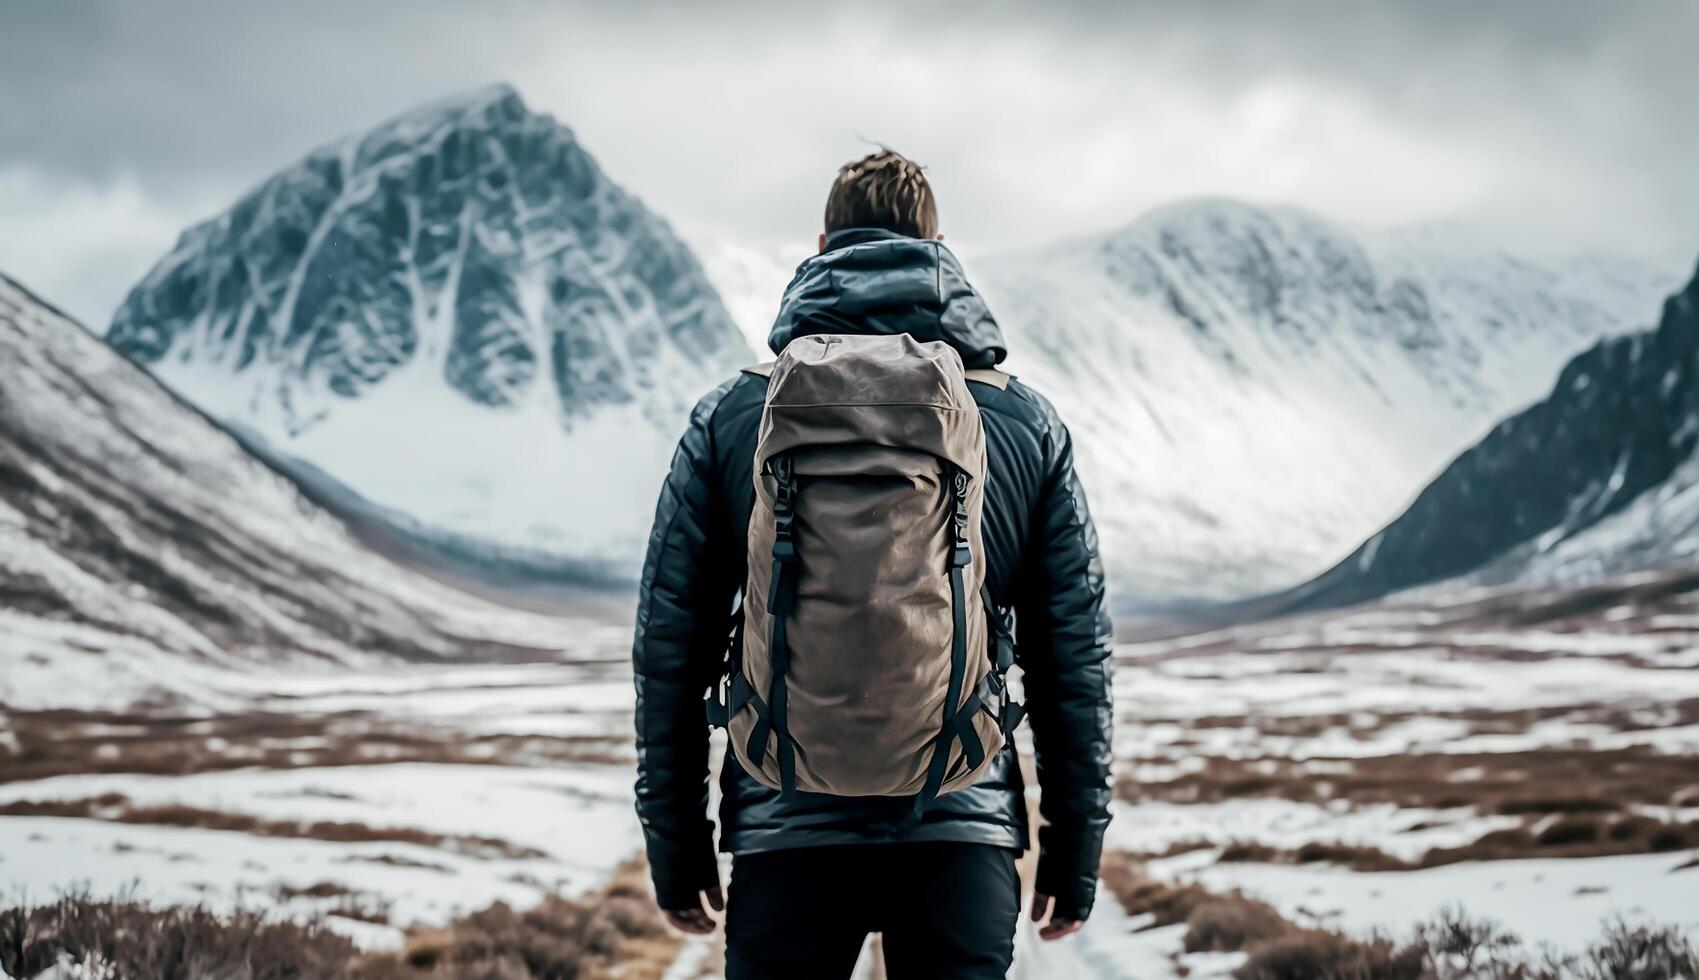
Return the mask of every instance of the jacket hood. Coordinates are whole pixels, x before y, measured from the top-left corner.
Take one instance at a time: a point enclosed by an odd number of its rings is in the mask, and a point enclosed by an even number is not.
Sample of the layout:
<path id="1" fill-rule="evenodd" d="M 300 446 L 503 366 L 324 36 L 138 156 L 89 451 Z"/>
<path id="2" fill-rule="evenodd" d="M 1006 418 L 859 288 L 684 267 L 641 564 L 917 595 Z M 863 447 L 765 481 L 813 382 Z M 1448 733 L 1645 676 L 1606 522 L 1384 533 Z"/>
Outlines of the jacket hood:
<path id="1" fill-rule="evenodd" d="M 786 290 L 768 342 L 775 355 L 798 337 L 816 334 L 908 334 L 919 341 L 943 341 L 957 351 L 967 369 L 992 367 L 1005 359 L 1007 351 L 1002 332 L 979 294 L 967 281 L 957 257 L 939 241 L 918 239 L 879 229 L 843 229 L 827 237 L 826 250 L 801 262 Z"/>

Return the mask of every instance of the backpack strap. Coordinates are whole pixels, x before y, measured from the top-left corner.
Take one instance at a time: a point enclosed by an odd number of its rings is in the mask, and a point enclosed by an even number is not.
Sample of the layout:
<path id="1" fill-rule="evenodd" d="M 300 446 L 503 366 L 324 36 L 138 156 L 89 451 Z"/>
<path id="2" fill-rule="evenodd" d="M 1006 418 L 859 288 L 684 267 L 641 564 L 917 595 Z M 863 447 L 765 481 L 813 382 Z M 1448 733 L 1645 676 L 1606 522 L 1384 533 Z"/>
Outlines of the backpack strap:
<path id="1" fill-rule="evenodd" d="M 964 755 L 984 760 L 983 746 L 971 725 L 962 725 L 963 718 L 971 719 L 972 712 L 958 710 L 966 670 L 967 654 L 967 632 L 964 570 L 971 562 L 972 555 L 968 532 L 967 488 L 970 477 L 963 471 L 954 467 L 950 483 L 953 501 L 954 546 L 951 559 L 950 582 L 953 623 L 950 671 L 940 733 L 935 740 L 933 754 L 922 790 L 916 797 L 911 820 L 918 820 L 938 795 L 944 781 L 952 743 L 958 738 L 962 740 Z"/>
<path id="2" fill-rule="evenodd" d="M 740 372 L 766 378 L 770 378 L 776 363 L 775 361 L 767 361 L 743 367 Z"/>
<path id="3" fill-rule="evenodd" d="M 795 746 L 788 730 L 788 700 L 787 681 L 789 654 L 786 637 L 786 626 L 796 595 L 796 553 L 793 529 L 796 489 L 791 458 L 781 454 L 769 462 L 769 470 L 775 481 L 773 564 L 768 602 L 771 619 L 769 646 L 770 682 L 765 713 L 757 707 L 758 719 L 746 747 L 749 757 L 756 760 L 764 758 L 768 738 L 776 737 L 782 796 L 791 796 L 795 790 Z"/>

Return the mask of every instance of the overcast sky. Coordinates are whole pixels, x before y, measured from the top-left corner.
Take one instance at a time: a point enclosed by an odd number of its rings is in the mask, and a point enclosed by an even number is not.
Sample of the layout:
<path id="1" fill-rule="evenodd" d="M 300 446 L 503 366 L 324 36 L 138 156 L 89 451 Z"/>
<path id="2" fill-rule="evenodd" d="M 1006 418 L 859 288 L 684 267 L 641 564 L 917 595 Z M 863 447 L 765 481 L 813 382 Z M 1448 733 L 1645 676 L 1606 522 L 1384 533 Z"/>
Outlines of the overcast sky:
<path id="1" fill-rule="evenodd" d="M 1205 193 L 1300 205 L 1351 223 L 1460 225 L 1516 250 L 1617 251 L 1685 271 L 1699 252 L 1699 2 L 1566 0 L 975 4 L 753 3 L 315 2 L 8 0 L 0 4 L 0 268 L 98 326 L 180 230 L 320 144 L 437 97 L 502 80 L 573 128 L 611 175 L 681 227 L 765 247 L 803 247 L 816 231 L 825 189 L 837 165 L 882 140 L 929 165 L 947 234 L 963 254 L 1111 229 L 1164 201 Z"/>

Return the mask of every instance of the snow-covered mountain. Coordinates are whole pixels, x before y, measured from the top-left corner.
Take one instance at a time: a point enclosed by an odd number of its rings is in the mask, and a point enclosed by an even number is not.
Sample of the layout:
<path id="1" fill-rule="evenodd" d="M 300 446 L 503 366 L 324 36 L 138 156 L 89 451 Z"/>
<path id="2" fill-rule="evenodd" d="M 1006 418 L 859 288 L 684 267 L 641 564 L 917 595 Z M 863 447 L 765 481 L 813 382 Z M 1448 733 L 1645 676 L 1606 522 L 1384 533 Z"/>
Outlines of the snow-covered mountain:
<path id="1" fill-rule="evenodd" d="M 1699 321 L 1699 276 L 1666 301 L 1657 329 L 1604 340 L 1569 361 L 1545 399 L 1508 418 L 1450 464 L 1400 516 L 1332 570 L 1290 596 L 1297 606 L 1337 605 L 1444 578 L 1482 585 L 1583 586 L 1613 575 L 1691 561 L 1699 551 Z"/>
<path id="2" fill-rule="evenodd" d="M 307 502 L 292 483 L 245 453 L 234 439 L 94 336 L 0 275 L 0 706 L 109 707 L 160 699 L 215 700 L 219 674 L 287 662 L 374 665 L 404 659 L 481 658 L 559 648 L 563 624 L 487 606 L 380 559 L 354 541 L 344 526 Z"/>
<path id="3" fill-rule="evenodd" d="M 1330 566 L 1390 519 L 1446 461 L 1503 416 L 1540 396 L 1569 357 L 1598 339 L 1649 325 L 1675 277 L 1626 261 L 1595 257 L 1543 263 L 1453 243 L 1431 233 L 1351 231 L 1298 210 L 1261 208 L 1224 200 L 1198 200 L 1157 209 L 1119 232 L 1026 253 L 967 259 L 967 268 L 1009 336 L 1009 368 L 1054 400 L 1073 431 L 1118 598 L 1135 604 L 1240 597 L 1299 583 Z"/>
<path id="4" fill-rule="evenodd" d="M 535 560 L 600 559 L 629 570 L 638 559 L 665 463 L 693 401 L 752 355 L 693 256 L 660 219 L 606 177 L 567 127 L 528 110 L 514 90 L 500 86 L 420 109 L 321 149 L 267 181 L 226 212 L 187 231 L 115 314 L 106 339 L 288 470 L 348 488 L 423 537 Z"/>
<path id="5" fill-rule="evenodd" d="M 792 264 L 769 251 L 691 234 L 699 261 L 665 224 L 605 178 L 567 130 L 498 87 L 420 110 L 320 151 L 264 184 L 221 217 L 190 230 L 116 314 L 107 339 L 347 513 L 454 554 L 527 569 L 635 568 L 664 465 L 692 402 L 754 356 Z M 1158 209 L 1116 233 L 1016 254 L 964 257 L 1010 338 L 1012 369 L 1054 398 L 1073 428 L 1120 600 L 1149 605 L 1235 598 L 1290 586 L 1323 571 L 1384 523 L 1448 460 L 1497 419 L 1539 397 L 1566 359 L 1601 337 L 1645 327 L 1674 278 L 1630 262 L 1598 257 L 1536 262 L 1426 234 L 1352 231 L 1299 211 L 1203 199 Z"/>

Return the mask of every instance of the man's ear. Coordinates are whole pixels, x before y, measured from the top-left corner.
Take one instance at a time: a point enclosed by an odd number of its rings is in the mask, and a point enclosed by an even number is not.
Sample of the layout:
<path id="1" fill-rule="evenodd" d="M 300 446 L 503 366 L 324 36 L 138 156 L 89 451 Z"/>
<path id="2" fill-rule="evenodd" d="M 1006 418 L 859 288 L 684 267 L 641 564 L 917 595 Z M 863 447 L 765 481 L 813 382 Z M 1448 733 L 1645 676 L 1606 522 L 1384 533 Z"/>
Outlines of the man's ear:
<path id="1" fill-rule="evenodd" d="M 821 233 L 818 237 L 817 247 L 817 251 L 823 253 L 824 253 L 827 236 L 825 233 Z"/>
<path id="2" fill-rule="evenodd" d="M 940 241 L 944 241 L 945 235 L 941 232 L 936 235 L 936 240 Z"/>

